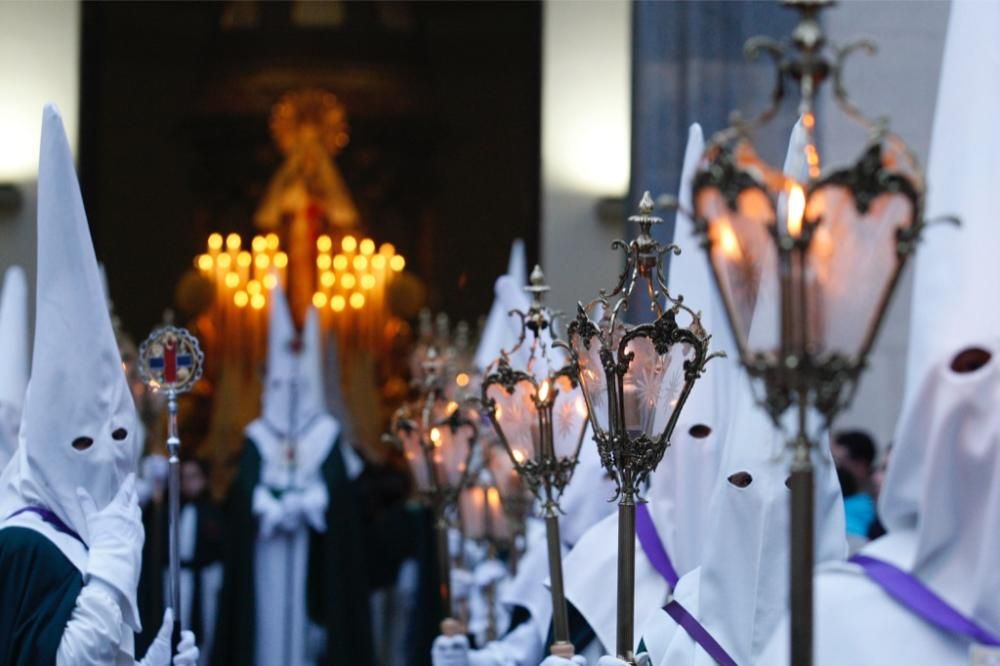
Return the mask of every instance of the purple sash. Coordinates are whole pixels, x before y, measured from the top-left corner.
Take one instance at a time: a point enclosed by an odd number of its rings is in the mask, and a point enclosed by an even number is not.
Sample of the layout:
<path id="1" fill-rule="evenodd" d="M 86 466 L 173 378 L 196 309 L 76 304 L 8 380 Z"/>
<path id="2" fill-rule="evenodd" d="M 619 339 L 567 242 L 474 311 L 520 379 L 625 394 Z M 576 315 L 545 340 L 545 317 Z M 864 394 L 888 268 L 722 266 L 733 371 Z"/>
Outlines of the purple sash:
<path id="1" fill-rule="evenodd" d="M 652 520 L 647 504 L 641 503 L 636 506 L 636 534 L 644 553 L 656 571 L 665 579 L 672 590 L 676 587 L 679 577 Z"/>
<path id="2" fill-rule="evenodd" d="M 690 614 L 678 601 L 672 600 L 663 608 L 688 634 L 713 659 L 721 666 L 738 666 L 724 649 L 698 621 L 695 617 Z"/>
<path id="3" fill-rule="evenodd" d="M 638 504 L 636 508 L 636 533 L 644 553 L 654 568 L 668 583 L 672 591 L 676 587 L 679 577 L 652 520 L 647 504 Z M 735 662 L 702 625 L 677 600 L 672 600 L 663 608 L 688 634 L 695 641 L 721 666 L 738 666 Z"/>
<path id="4" fill-rule="evenodd" d="M 965 616 L 927 587 L 913 575 L 883 560 L 859 554 L 851 557 L 849 561 L 860 566 L 871 580 L 877 584 L 891 597 L 920 618 L 946 632 L 966 637 L 980 644 L 996 647 L 1000 646 L 1000 638 L 971 618 Z"/>
<path id="5" fill-rule="evenodd" d="M 26 512 L 34 513 L 57 531 L 73 538 L 82 544 L 85 549 L 89 550 L 87 545 L 76 531 L 70 527 L 57 515 L 48 508 L 40 506 L 27 506 L 14 512 L 7 517 L 9 519 Z"/>

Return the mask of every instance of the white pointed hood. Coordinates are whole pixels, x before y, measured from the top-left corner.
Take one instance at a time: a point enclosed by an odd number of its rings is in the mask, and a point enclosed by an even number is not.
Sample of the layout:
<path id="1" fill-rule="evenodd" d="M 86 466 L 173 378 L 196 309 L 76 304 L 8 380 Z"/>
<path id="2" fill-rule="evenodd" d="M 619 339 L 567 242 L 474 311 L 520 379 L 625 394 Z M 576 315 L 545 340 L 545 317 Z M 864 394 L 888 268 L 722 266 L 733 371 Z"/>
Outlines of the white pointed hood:
<path id="1" fill-rule="evenodd" d="M 27 284 L 24 272 L 19 266 L 11 266 L 5 273 L 0 300 L 0 470 L 2 470 L 16 449 L 19 429 L 28 379 L 28 313 Z"/>
<path id="2" fill-rule="evenodd" d="M 87 525 L 76 495 L 77 486 L 87 490 L 100 510 L 108 504 L 128 474 L 134 472 L 138 451 L 138 418 L 123 369 L 104 295 L 70 149 L 58 111 L 50 105 L 44 108 L 38 186 L 38 250 L 35 334 L 31 372 L 15 461 L 4 471 L 0 512 L 4 516 L 28 504 L 42 505 L 53 511 L 87 542 Z"/>
<path id="3" fill-rule="evenodd" d="M 516 342 L 517 337 L 510 337 L 508 322 L 508 313 L 510 308 L 505 306 L 498 293 L 489 312 L 474 358 L 474 366 L 482 372 L 499 357 L 501 350 L 508 349 Z M 499 281 L 508 277 L 517 289 L 521 289 L 527 285 L 527 278 L 524 242 L 520 239 L 515 239 L 512 244 L 507 271 L 496 283 L 499 290 Z"/>
<path id="4" fill-rule="evenodd" d="M 269 320 L 267 365 L 262 397 L 262 415 L 246 427 L 246 434 L 257 446 L 264 463 L 262 473 L 267 484 L 276 488 L 301 487 L 318 471 L 340 431 L 340 424 L 326 409 L 322 370 L 321 340 L 318 315 L 314 308 L 309 307 L 301 337 L 296 330 L 285 294 L 279 286 L 271 291 L 271 306 Z"/>

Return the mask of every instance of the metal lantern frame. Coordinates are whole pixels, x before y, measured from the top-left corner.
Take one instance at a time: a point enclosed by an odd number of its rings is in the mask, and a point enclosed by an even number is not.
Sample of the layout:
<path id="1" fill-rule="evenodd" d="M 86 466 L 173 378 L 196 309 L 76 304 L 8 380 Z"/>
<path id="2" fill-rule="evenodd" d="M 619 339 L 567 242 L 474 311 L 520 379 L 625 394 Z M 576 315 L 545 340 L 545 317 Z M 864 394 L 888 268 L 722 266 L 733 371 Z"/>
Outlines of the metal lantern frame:
<path id="1" fill-rule="evenodd" d="M 423 499 L 434 511 L 439 581 L 443 613 L 443 632 L 447 634 L 459 633 L 463 628 L 454 620 L 450 580 L 451 565 L 448 537 L 461 491 L 472 483 L 478 472 L 476 452 L 479 432 L 476 421 L 464 413 L 479 406 L 473 401 L 456 402 L 444 417 L 435 417 L 435 410 L 440 403 L 448 404 L 444 386 L 443 363 L 435 348 L 430 347 L 421 365 L 423 376 L 421 380 L 419 397 L 413 403 L 405 404 L 397 410 L 392 419 L 392 431 L 397 442 L 403 439 L 399 432 L 418 435 L 422 461 L 410 460 L 412 466 L 423 464 L 426 468 L 426 486 L 417 490 Z M 471 430 L 467 451 L 463 459 L 457 462 L 458 483 L 449 483 L 447 470 L 434 459 L 441 439 L 440 428 L 448 428 L 454 437 L 463 427 Z"/>
<path id="2" fill-rule="evenodd" d="M 764 54 L 773 59 L 777 78 L 769 107 L 749 121 L 734 112 L 732 126 L 716 134 L 706 147 L 701 168 L 692 182 L 693 218 L 726 311 L 742 363 L 750 377 L 759 403 L 778 427 L 783 427 L 785 414 L 796 409 L 796 433 L 791 437 L 790 608 L 791 626 L 790 663 L 802 666 L 812 665 L 814 528 L 815 483 L 811 452 L 816 446 L 809 413 L 819 415 L 823 431 L 852 401 L 900 277 L 928 222 L 924 220 L 924 183 L 916 157 L 900 138 L 889 133 L 887 119 L 869 120 L 849 98 L 842 77 L 845 60 L 858 50 L 873 54 L 876 48 L 870 40 L 859 40 L 840 47 L 828 43 L 819 23 L 819 12 L 833 3 L 828 0 L 787 0 L 783 3 L 801 13 L 788 45 L 763 36 L 750 39 L 744 47 L 749 60 Z M 843 223 L 851 213 L 864 221 L 875 201 L 884 195 L 899 197 L 909 215 L 895 223 L 890 241 L 893 261 L 881 285 L 864 284 L 860 287 L 880 289 L 855 349 L 828 348 L 817 337 L 810 317 L 820 310 L 821 298 L 806 282 L 823 225 Z M 775 276 L 757 275 L 774 279 L 777 290 L 777 348 L 755 349 L 745 311 L 741 312 L 734 290 L 741 285 L 729 282 L 716 251 L 737 241 L 714 231 L 714 220 L 702 209 L 700 196 L 712 193 L 726 203 L 727 215 L 741 216 L 741 196 L 769 202 L 771 219 L 764 222 L 773 245 Z M 779 217 L 781 194 L 789 180 L 778 170 L 766 165 L 749 148 L 753 132 L 776 116 L 791 86 L 798 85 L 800 93 L 799 111 L 808 139 L 804 147 L 809 179 L 799 185 L 803 196 L 798 228 L 785 227 Z M 812 138 L 815 97 L 822 82 L 830 80 L 836 106 L 869 134 L 869 144 L 855 163 L 821 175 L 818 152 Z M 835 190 L 846 194 L 854 205 L 826 210 L 824 194 Z"/>
<path id="3" fill-rule="evenodd" d="M 588 419 L 583 417 L 576 443 L 569 455 L 556 455 L 553 413 L 561 379 L 572 391 L 580 386 L 575 364 L 571 362 L 549 372 L 541 381 L 531 369 L 536 360 L 548 364 L 549 346 L 542 339 L 543 332 L 548 331 L 555 346 L 565 347 L 555 331 L 555 322 L 561 316 L 544 307 L 543 296 L 549 290 L 540 267 L 536 266 L 525 290 L 533 296 L 528 311 L 513 310 L 507 315 L 520 317 L 521 327 L 519 338 L 511 350 L 502 351 L 495 370 L 483 379 L 481 389 L 484 410 L 515 469 L 533 495 L 539 499 L 546 528 L 550 581 L 553 610 L 553 635 L 552 654 L 568 658 L 573 656 L 574 650 L 570 640 L 568 614 L 563 581 L 561 542 L 559 527 L 559 498 L 570 481 L 577 465 L 587 428 Z M 504 427 L 496 400 L 488 394 L 492 387 L 501 387 L 507 395 L 513 396 L 522 383 L 531 387 L 530 398 L 535 409 L 538 441 L 533 442 L 533 456 L 527 457 L 515 447 Z M 523 370 L 512 367 L 509 357 L 523 347 L 527 342 L 530 346 L 527 367 Z"/>
<path id="4" fill-rule="evenodd" d="M 576 317 L 568 326 L 568 344 L 587 404 L 589 418 L 602 464 L 614 478 L 619 509 L 616 654 L 618 658 L 634 664 L 635 511 L 643 485 L 662 459 L 683 408 L 697 379 L 702 375 L 709 360 L 717 355 L 709 352 L 710 336 L 702 325 L 700 314 L 684 303 L 683 296 L 670 294 L 664 274 L 664 257 L 670 253 L 680 255 L 678 245 L 660 243 L 651 236 L 652 227 L 664 221 L 653 214 L 655 204 L 647 191 L 639 204 L 639 213 L 627 219 L 640 227 L 637 237 L 629 242 L 615 240 L 611 249 L 623 251 L 624 268 L 613 290 L 600 292 L 598 298 L 586 305 L 579 303 Z M 661 358 L 680 344 L 691 352 L 683 363 L 683 384 L 664 426 L 652 437 L 643 432 L 634 435 L 626 429 L 625 378 L 636 357 L 629 344 L 642 339 L 648 340 Z M 586 372 L 594 372 L 581 367 L 579 349 L 588 351 L 597 344 L 607 394 L 608 427 L 603 427 L 595 411 L 602 408 L 590 394 Z M 652 321 L 626 326 L 623 320 L 636 286 L 640 281 L 645 284 Z M 684 327 L 677 321 L 681 312 L 690 317 L 690 323 Z M 597 311 L 601 313 L 596 321 L 590 316 Z"/>

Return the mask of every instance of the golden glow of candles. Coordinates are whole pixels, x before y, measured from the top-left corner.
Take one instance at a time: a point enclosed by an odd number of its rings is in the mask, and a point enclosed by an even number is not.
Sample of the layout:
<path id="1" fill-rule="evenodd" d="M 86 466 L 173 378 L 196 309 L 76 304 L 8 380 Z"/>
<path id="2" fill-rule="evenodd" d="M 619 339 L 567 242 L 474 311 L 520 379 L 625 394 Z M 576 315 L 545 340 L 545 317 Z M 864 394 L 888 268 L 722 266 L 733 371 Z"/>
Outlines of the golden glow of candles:
<path id="1" fill-rule="evenodd" d="M 581 396 L 576 399 L 575 404 L 576 410 L 581 417 L 587 417 L 588 411 L 585 399 Z"/>
<path id="2" fill-rule="evenodd" d="M 368 260 L 365 256 L 361 255 L 356 255 L 353 260 L 353 266 L 356 271 L 366 271 L 368 264 Z"/>
<path id="3" fill-rule="evenodd" d="M 441 439 L 441 435 L 440 431 L 437 427 L 433 427 L 430 431 L 430 439 L 434 446 L 440 446 Z"/>
<path id="4" fill-rule="evenodd" d="M 351 273 L 346 273 L 341 276 L 341 286 L 345 289 L 353 289 L 356 284 L 356 277 Z"/>
<path id="5" fill-rule="evenodd" d="M 379 249 L 379 254 L 387 256 L 392 256 L 397 252 L 393 244 L 386 242 L 381 245 Z"/>
<path id="6" fill-rule="evenodd" d="M 312 301 L 313 305 L 317 308 L 322 308 L 326 306 L 328 301 L 328 298 L 326 294 L 322 292 L 316 292 L 313 294 Z"/>
<path id="7" fill-rule="evenodd" d="M 279 239 L 278 235 L 272 232 L 267 234 L 265 238 L 266 242 L 266 246 L 267 250 L 273 252 L 277 250 L 279 246 Z"/>
<path id="8" fill-rule="evenodd" d="M 499 510 L 501 505 L 499 493 L 496 487 L 490 486 L 487 490 L 487 503 L 491 511 L 495 513 Z"/>
<path id="9" fill-rule="evenodd" d="M 234 288 L 238 286 L 240 281 L 238 274 L 234 272 L 230 272 L 225 275 L 224 284 L 229 288 Z"/>
<path id="10" fill-rule="evenodd" d="M 223 238 L 221 234 L 217 233 L 212 233 L 208 238 L 208 246 L 210 250 L 217 251 L 221 250 L 223 243 Z"/>
<path id="11" fill-rule="evenodd" d="M 337 254 L 333 259 L 332 263 L 333 267 L 336 271 L 343 271 L 347 269 L 348 265 L 348 260 L 346 256 L 342 254 Z"/>
<path id="12" fill-rule="evenodd" d="M 255 264 L 257 268 L 261 270 L 265 270 L 269 267 L 270 263 L 270 255 L 262 253 L 256 255 L 254 259 Z"/>
<path id="13" fill-rule="evenodd" d="M 788 192 L 787 213 L 787 230 L 790 236 L 797 238 L 801 235 L 805 206 L 805 197 L 803 189 L 798 183 L 792 183 Z"/>
<path id="14" fill-rule="evenodd" d="M 386 259 L 384 255 L 379 254 L 372 257 L 371 261 L 371 265 L 373 269 L 380 270 L 384 270 L 386 263 Z"/>
<path id="15" fill-rule="evenodd" d="M 250 280 L 246 286 L 246 290 L 249 295 L 254 295 L 262 292 L 262 286 L 260 282 L 256 280 Z"/>
<path id="16" fill-rule="evenodd" d="M 324 234 L 318 237 L 316 242 L 317 250 L 322 253 L 327 253 L 331 250 L 332 246 L 332 240 L 329 236 Z"/>
<path id="17" fill-rule="evenodd" d="M 369 238 L 365 238 L 367 239 L 362 240 L 359 247 L 361 254 L 367 256 L 374 254 L 375 248 L 375 244 L 373 240 Z"/>
<path id="18" fill-rule="evenodd" d="M 357 248 L 357 239 L 349 234 L 342 239 L 341 244 L 342 250 L 346 253 L 353 253 Z"/>
<path id="19" fill-rule="evenodd" d="M 274 289 L 277 285 L 277 277 L 272 273 L 268 273 L 270 274 L 265 275 L 262 281 L 264 287 L 268 290 Z"/>
<path id="20" fill-rule="evenodd" d="M 240 251 L 237 256 L 237 265 L 244 268 L 249 267 L 252 262 L 252 257 L 250 253 L 246 251 Z"/>
<path id="21" fill-rule="evenodd" d="M 446 407 L 448 415 L 454 414 L 458 409 L 459 406 L 457 402 L 453 401 L 449 401 Z"/>
<path id="22" fill-rule="evenodd" d="M 518 464 L 522 464 L 525 459 L 525 454 L 519 449 L 512 449 L 513 458 Z"/>
<path id="23" fill-rule="evenodd" d="M 230 233 L 226 238 L 226 246 L 228 250 L 232 251 L 236 251 L 240 249 L 241 245 L 241 239 L 239 235 L 235 233 Z"/>
<path id="24" fill-rule="evenodd" d="M 464 387 L 468 385 L 470 380 L 469 375 L 463 372 L 457 374 L 455 380 L 456 384 L 460 387 Z"/>
<path id="25" fill-rule="evenodd" d="M 197 263 L 198 268 L 204 271 L 209 271 L 213 268 L 214 262 L 212 257 L 208 254 L 203 254 L 198 256 Z"/>
<path id="26" fill-rule="evenodd" d="M 260 254 L 267 250 L 267 240 L 264 236 L 256 235 L 252 240 L 251 247 L 254 253 Z"/>
<path id="27" fill-rule="evenodd" d="M 330 300 L 330 306 L 333 311 L 338 312 L 343 311 L 346 305 L 346 299 L 341 295 L 338 294 L 333 296 Z"/>
<path id="28" fill-rule="evenodd" d="M 275 267 L 281 269 L 287 267 L 288 259 L 287 254 L 280 252 L 276 252 L 273 258 L 273 262 Z"/>
<path id="29" fill-rule="evenodd" d="M 354 309 L 360 309 L 364 306 L 365 302 L 365 296 L 359 292 L 351 293 L 349 300 L 350 306 Z"/>
<path id="30" fill-rule="evenodd" d="M 224 269 L 228 269 L 231 265 L 232 259 L 230 255 L 226 254 L 220 254 L 217 259 L 217 264 L 219 268 Z"/>
<path id="31" fill-rule="evenodd" d="M 330 269 L 332 264 L 332 259 L 329 255 L 325 254 L 317 255 L 316 262 L 317 268 L 323 271 L 326 271 Z"/>
<path id="32" fill-rule="evenodd" d="M 402 271 L 405 266 L 405 259 L 400 255 L 395 255 L 391 257 L 389 263 L 390 267 L 394 272 L 398 272 Z"/>
<path id="33" fill-rule="evenodd" d="M 242 290 L 240 290 L 236 292 L 235 291 L 233 299 L 236 306 L 240 308 L 244 308 L 248 304 L 249 300 L 249 296 L 247 292 Z"/>
<path id="34" fill-rule="evenodd" d="M 251 297 L 250 302 L 252 308 L 256 310 L 260 310 L 266 305 L 266 300 L 263 294 L 256 294 Z"/>
<path id="35" fill-rule="evenodd" d="M 320 276 L 320 284 L 325 288 L 330 288 L 334 285 L 336 281 L 336 277 L 334 273 L 330 271 L 324 271 Z"/>
<path id="36" fill-rule="evenodd" d="M 372 289 L 375 285 L 376 281 L 374 276 L 370 274 L 366 274 L 361 277 L 360 284 L 363 289 L 368 290 Z"/>

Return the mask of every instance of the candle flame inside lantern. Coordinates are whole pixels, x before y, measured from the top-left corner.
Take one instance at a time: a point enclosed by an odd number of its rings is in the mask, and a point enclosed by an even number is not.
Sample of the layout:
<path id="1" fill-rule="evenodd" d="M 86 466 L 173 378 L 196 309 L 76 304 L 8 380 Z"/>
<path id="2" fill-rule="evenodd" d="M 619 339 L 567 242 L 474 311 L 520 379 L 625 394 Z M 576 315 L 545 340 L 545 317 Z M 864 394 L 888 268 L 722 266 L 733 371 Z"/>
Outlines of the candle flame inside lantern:
<path id="1" fill-rule="evenodd" d="M 436 447 L 440 446 L 441 436 L 440 430 L 436 426 L 430 430 L 430 439 L 433 445 Z"/>
<path id="2" fill-rule="evenodd" d="M 798 183 L 792 183 L 788 192 L 787 213 L 787 230 L 790 236 L 797 238 L 801 235 L 805 206 L 805 197 L 803 189 Z"/>
<path id="3" fill-rule="evenodd" d="M 512 452 L 514 460 L 519 464 L 523 463 L 525 459 L 525 454 L 519 449 L 513 449 Z"/>
<path id="4" fill-rule="evenodd" d="M 721 220 L 712 225 L 715 231 L 716 240 L 724 256 L 729 259 L 738 260 L 743 256 L 740 247 L 739 242 L 731 225 L 727 220 Z"/>
<path id="5" fill-rule="evenodd" d="M 538 399 L 542 402 L 546 401 L 549 395 L 550 391 L 550 385 L 547 379 L 543 381 L 538 391 Z"/>

